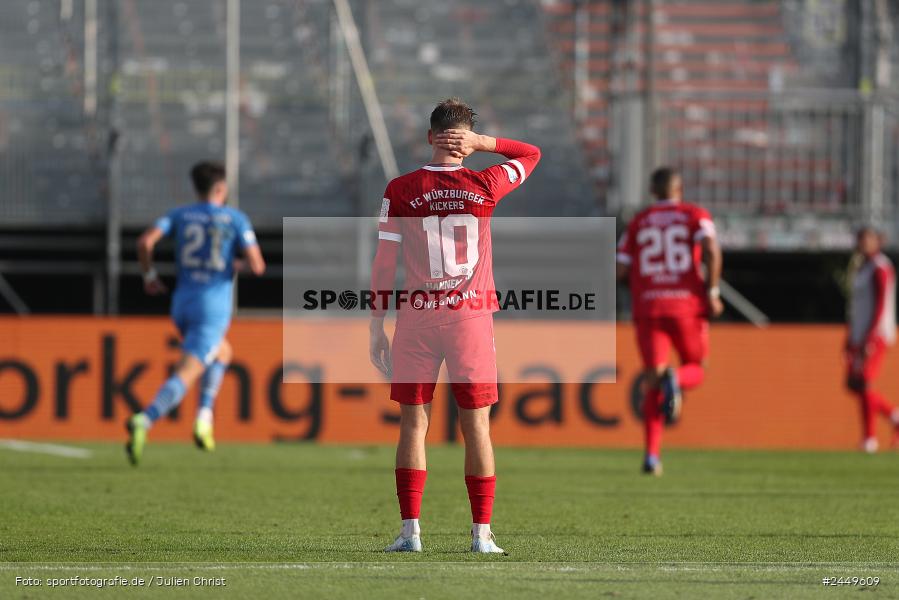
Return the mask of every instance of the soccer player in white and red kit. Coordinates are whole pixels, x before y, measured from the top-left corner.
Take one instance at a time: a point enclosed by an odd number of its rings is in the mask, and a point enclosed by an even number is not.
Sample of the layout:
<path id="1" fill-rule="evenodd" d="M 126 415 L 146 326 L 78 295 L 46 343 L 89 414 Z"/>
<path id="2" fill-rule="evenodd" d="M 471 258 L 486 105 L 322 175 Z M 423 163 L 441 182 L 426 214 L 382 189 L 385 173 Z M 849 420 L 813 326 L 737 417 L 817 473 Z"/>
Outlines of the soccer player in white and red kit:
<path id="1" fill-rule="evenodd" d="M 847 363 L 847 386 L 859 399 L 861 410 L 864 435 L 862 449 L 867 452 L 876 452 L 878 445 L 876 434 L 876 419 L 879 414 L 891 420 L 894 430 L 893 443 L 899 442 L 899 409 L 888 403 L 882 395 L 872 389 L 872 385 L 880 370 L 887 348 L 896 341 L 896 284 L 893 263 L 881 252 L 882 240 L 878 231 L 870 227 L 864 227 L 858 231 L 856 249 L 860 262 L 851 280 L 851 299 L 848 322 L 848 335 L 845 348 Z"/>
<path id="2" fill-rule="evenodd" d="M 619 279 L 627 279 L 631 290 L 632 312 L 647 386 L 643 406 L 645 433 L 645 453 L 643 472 L 656 475 L 661 475 L 660 448 L 664 422 L 675 423 L 681 412 L 682 392 L 700 385 L 704 377 L 703 363 L 708 351 L 708 317 L 719 315 L 723 310 L 719 289 L 722 259 L 714 225 L 709 213 L 701 207 L 683 202 L 681 176 L 671 168 L 660 168 L 653 172 L 649 187 L 656 201 L 635 216 L 619 241 L 617 256 L 617 274 Z M 672 345 L 680 357 L 680 367 L 670 368 L 669 356 Z"/>
<path id="3" fill-rule="evenodd" d="M 476 113 L 458 98 L 441 102 L 431 114 L 428 141 L 434 147 L 431 163 L 391 181 L 386 188 L 379 219 L 379 244 L 373 267 L 371 288 L 376 292 L 393 291 L 398 256 L 402 256 L 405 274 L 392 349 L 383 328 L 385 305 L 376 302 L 371 323 L 371 360 L 383 373 L 391 375 L 391 398 L 401 405 L 400 434 L 396 458 L 396 485 L 402 520 L 401 533 L 386 551 L 421 551 L 419 516 L 426 475 L 425 441 L 430 415 L 430 405 L 442 362 L 446 362 L 451 388 L 459 409 L 459 421 L 465 444 L 465 480 L 472 510 L 472 552 L 504 552 L 495 543 L 490 527 L 496 479 L 489 425 L 490 406 L 498 401 L 497 376 L 492 314 L 497 308 L 493 278 L 490 218 L 498 201 L 528 179 L 540 158 L 540 149 L 530 144 L 473 133 Z M 477 150 L 505 155 L 506 162 L 476 172 L 461 166 L 464 158 Z"/>

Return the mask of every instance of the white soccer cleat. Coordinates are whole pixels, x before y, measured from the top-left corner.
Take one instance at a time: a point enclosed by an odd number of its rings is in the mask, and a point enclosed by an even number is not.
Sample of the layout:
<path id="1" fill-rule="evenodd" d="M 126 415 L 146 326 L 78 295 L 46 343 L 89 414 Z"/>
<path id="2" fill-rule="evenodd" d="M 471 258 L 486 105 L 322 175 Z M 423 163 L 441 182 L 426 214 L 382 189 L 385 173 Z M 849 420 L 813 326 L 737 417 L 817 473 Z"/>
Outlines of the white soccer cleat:
<path id="1" fill-rule="evenodd" d="M 878 451 L 879 445 L 877 438 L 866 438 L 862 443 L 861 448 L 865 453 L 872 454 L 876 453 Z"/>
<path id="2" fill-rule="evenodd" d="M 384 552 L 422 552 L 422 544 L 419 535 L 414 534 L 410 537 L 398 536 L 392 544 L 385 548 Z"/>
<path id="3" fill-rule="evenodd" d="M 471 548 L 471 552 L 476 553 L 498 553 L 505 554 L 505 551 L 496 544 L 494 533 L 490 532 L 489 537 L 486 538 L 478 536 L 473 536 Z"/>

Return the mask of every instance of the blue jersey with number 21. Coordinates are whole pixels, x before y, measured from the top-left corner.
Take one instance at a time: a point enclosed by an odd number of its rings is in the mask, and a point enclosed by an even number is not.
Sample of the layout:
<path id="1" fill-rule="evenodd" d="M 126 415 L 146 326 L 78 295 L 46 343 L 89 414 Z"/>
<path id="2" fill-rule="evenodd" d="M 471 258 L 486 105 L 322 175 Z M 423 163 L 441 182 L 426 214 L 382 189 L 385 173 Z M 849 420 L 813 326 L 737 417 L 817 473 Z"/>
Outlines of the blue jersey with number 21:
<path id="1" fill-rule="evenodd" d="M 174 235 L 176 245 L 177 282 L 172 304 L 172 313 L 177 322 L 187 316 L 193 321 L 229 319 L 232 307 L 233 263 L 238 251 L 256 245 L 256 238 L 248 217 L 235 208 L 200 202 L 174 209 L 156 221 L 155 226 L 166 235 Z"/>

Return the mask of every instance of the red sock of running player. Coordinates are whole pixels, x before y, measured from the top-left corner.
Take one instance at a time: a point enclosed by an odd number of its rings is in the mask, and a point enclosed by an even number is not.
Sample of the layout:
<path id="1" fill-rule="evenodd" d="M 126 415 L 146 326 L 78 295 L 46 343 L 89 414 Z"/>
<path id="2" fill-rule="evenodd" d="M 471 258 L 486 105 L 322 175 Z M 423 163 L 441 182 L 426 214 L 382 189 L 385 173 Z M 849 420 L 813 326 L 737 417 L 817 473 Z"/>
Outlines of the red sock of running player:
<path id="1" fill-rule="evenodd" d="M 677 376 L 680 387 L 684 390 L 692 389 L 700 385 L 704 379 L 704 370 L 701 364 L 689 363 L 681 366 L 677 369 Z"/>
<path id="2" fill-rule="evenodd" d="M 495 476 L 465 476 L 465 481 L 471 506 L 472 519 L 472 523 L 477 524 L 489 524 L 491 518 L 495 495 L 496 477 Z"/>
<path id="3" fill-rule="evenodd" d="M 418 519 L 420 514 L 421 503 L 427 475 L 427 471 L 423 470 L 403 468 L 395 469 L 397 495 L 399 501 L 402 519 Z"/>
<path id="4" fill-rule="evenodd" d="M 870 399 L 869 403 L 872 408 L 872 413 L 878 413 L 889 419 L 892 418 L 895 408 L 879 393 L 870 389 L 866 393 Z"/>
<path id="5" fill-rule="evenodd" d="M 858 393 L 861 410 L 864 436 L 865 440 L 876 436 L 876 411 L 874 404 L 873 393 L 869 391 Z"/>
<path id="6" fill-rule="evenodd" d="M 646 452 L 647 456 L 659 457 L 664 417 L 661 410 L 662 392 L 657 389 L 650 389 L 646 394 L 643 408 L 645 433 Z"/>

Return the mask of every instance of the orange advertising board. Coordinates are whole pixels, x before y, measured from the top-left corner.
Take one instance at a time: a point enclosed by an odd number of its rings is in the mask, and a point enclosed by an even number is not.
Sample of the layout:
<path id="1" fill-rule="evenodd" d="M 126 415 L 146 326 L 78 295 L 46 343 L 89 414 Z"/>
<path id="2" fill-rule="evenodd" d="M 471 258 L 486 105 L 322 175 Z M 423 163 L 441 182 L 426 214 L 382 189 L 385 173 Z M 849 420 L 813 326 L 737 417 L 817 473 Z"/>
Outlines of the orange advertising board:
<path id="1" fill-rule="evenodd" d="M 0 437 L 69 440 L 123 440 L 126 415 L 148 404 L 179 354 L 174 328 L 165 318 L 7 318 L 0 318 Z M 860 436 L 856 401 L 843 390 L 842 328 L 837 326 L 775 326 L 763 330 L 741 325 L 712 325 L 709 368 L 704 386 L 687 394 L 683 421 L 665 432 L 666 446 L 706 448 L 783 448 L 842 449 L 854 447 Z M 397 406 L 388 399 L 388 384 L 324 384 L 308 379 L 340 365 L 283 362 L 281 320 L 240 319 L 234 323 L 228 335 L 236 354 L 216 404 L 216 435 L 220 441 L 312 440 L 328 443 L 393 443 L 397 435 Z M 620 325 L 617 334 L 617 364 L 605 360 L 583 364 L 586 383 L 552 383 L 548 378 L 567 369 L 564 357 L 550 351 L 538 362 L 530 349 L 512 375 L 501 373 L 501 378 L 518 382 L 501 384 L 501 399 L 493 414 L 494 438 L 499 445 L 640 447 L 643 429 L 630 404 L 631 385 L 640 368 L 631 326 Z M 505 364 L 515 364 L 518 348 L 547 326 L 523 322 L 496 321 L 496 343 Z M 198 395 L 193 389 L 177 412 L 161 421 L 152 432 L 154 440 L 188 440 Z M 429 439 L 436 443 L 459 440 L 447 386 L 438 387 Z M 899 384 L 893 376 L 899 353 L 890 353 L 879 385 L 889 398 L 899 398 Z M 283 370 L 306 382 L 282 384 Z M 595 383 L 617 369 L 618 383 Z M 307 332 L 310 344 L 322 333 L 320 324 Z"/>

